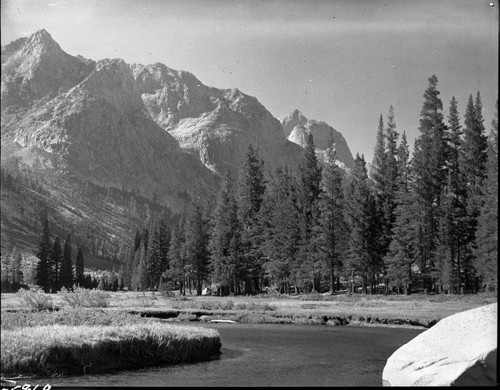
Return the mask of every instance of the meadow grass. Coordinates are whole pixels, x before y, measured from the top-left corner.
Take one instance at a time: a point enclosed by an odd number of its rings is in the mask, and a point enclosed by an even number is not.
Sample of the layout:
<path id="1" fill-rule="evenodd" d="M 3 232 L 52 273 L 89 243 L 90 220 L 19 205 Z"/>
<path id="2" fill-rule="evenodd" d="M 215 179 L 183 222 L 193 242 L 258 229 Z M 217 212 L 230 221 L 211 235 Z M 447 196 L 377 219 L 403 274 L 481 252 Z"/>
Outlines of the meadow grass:
<path id="1" fill-rule="evenodd" d="M 43 376 L 105 372 L 149 366 L 190 362 L 205 359 L 220 352 L 220 336 L 216 330 L 207 328 L 185 327 L 156 322 L 158 323 L 139 323 L 130 325 L 110 326 L 81 325 L 77 326 L 65 325 L 51 325 L 2 329 L 1 342 L 1 370 L 2 376 L 28 375 Z"/>
<path id="2" fill-rule="evenodd" d="M 96 326 L 117 326 L 144 323 L 148 320 L 138 315 L 120 311 L 111 311 L 103 309 L 74 309 L 69 308 L 57 311 L 47 311 L 49 310 L 39 311 L 23 310 L 12 312 L 5 310 L 0 318 L 1 330 L 8 330 L 29 327 L 53 325 L 66 325 L 77 326 L 81 325 Z"/>
<path id="3" fill-rule="evenodd" d="M 289 318 L 296 323 L 308 322 L 320 317 L 342 317 L 351 320 L 367 322 L 367 319 L 379 319 L 381 324 L 386 320 L 392 323 L 418 322 L 425 326 L 430 322 L 434 322 L 456 313 L 492 303 L 497 301 L 497 295 L 492 293 L 461 295 L 438 294 L 386 295 L 346 294 L 324 295 L 318 294 L 298 295 L 226 296 L 180 296 L 173 293 L 168 295 L 151 292 L 108 292 L 110 298 L 108 310 L 134 311 L 147 314 L 151 311 L 159 313 L 178 312 L 177 320 L 193 320 L 195 313 L 211 314 L 217 316 L 238 320 L 235 316 L 239 316 L 246 321 L 257 323 L 261 321 L 282 323 Z M 17 294 L 2 294 L 2 312 L 8 309 L 20 310 L 24 307 Z M 64 309 L 69 306 L 60 294 L 52 294 L 55 305 Z"/>

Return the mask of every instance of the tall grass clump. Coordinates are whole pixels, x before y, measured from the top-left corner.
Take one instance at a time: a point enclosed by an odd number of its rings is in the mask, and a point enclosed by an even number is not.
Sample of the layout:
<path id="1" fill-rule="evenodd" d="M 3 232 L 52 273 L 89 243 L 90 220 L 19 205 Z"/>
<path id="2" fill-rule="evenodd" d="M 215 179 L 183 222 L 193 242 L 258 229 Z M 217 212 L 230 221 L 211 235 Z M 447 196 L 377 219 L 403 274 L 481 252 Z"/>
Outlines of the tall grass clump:
<path id="1" fill-rule="evenodd" d="M 60 297 L 72 307 L 87 307 L 102 308 L 109 307 L 111 300 L 111 295 L 106 292 L 94 289 L 95 290 L 90 290 L 78 287 L 75 287 L 73 291 L 69 291 L 63 287 L 58 294 Z"/>
<path id="2" fill-rule="evenodd" d="M 53 301 L 52 297 L 48 294 L 44 293 L 40 288 L 36 288 L 28 290 L 26 289 L 21 289 L 16 293 L 19 299 L 23 305 L 27 308 L 34 310 L 50 310 L 54 308 Z"/>
<path id="3" fill-rule="evenodd" d="M 149 307 L 153 306 L 158 302 L 158 298 L 156 296 L 155 292 L 153 291 L 151 296 L 150 297 L 145 294 L 145 292 L 142 292 L 142 295 L 137 294 L 136 297 L 141 307 Z"/>
<path id="4" fill-rule="evenodd" d="M 277 309 L 275 305 L 270 304 L 266 302 L 262 303 L 260 302 L 255 302 L 249 301 L 251 302 L 240 303 L 236 304 L 235 309 L 239 310 L 258 311 L 274 311 Z"/>
<path id="5" fill-rule="evenodd" d="M 200 302 L 200 309 L 207 310 L 232 310 L 234 307 L 234 303 L 232 300 L 228 299 L 229 300 L 225 300 L 219 301 L 220 300 L 209 302 L 211 301 L 208 301 Z"/>
<path id="6" fill-rule="evenodd" d="M 77 308 L 68 308 L 58 311 L 29 311 L 3 312 L 0 321 L 2 330 L 10 330 L 20 328 L 53 325 L 66 325 L 77 326 L 81 325 L 96 326 L 118 326 L 144 323 L 148 320 L 136 314 L 131 314 L 126 312 L 116 311 L 110 312 L 103 309 Z"/>
<path id="7" fill-rule="evenodd" d="M 157 365 L 191 362 L 207 358 L 220 352 L 221 343 L 219 333 L 213 329 L 191 327 L 187 328 L 167 324 L 152 323 L 121 326 L 83 326 L 75 327 L 64 325 L 51 325 L 2 331 L 1 356 L 1 376 L 27 375 L 46 376 L 106 372 Z"/>

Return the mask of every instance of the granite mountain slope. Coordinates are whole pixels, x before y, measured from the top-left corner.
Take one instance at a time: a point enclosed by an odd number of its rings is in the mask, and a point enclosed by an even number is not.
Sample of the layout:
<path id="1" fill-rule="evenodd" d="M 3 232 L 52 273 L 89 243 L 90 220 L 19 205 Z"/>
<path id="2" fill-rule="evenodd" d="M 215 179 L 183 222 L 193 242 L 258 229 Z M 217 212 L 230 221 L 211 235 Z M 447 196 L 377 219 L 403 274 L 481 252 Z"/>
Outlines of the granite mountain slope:
<path id="1" fill-rule="evenodd" d="M 310 133 L 313 137 L 316 149 L 319 155 L 323 155 L 329 144 L 332 135 L 336 145 L 337 157 L 338 161 L 346 168 L 350 169 L 354 167 L 354 160 L 351 152 L 343 135 L 325 122 L 316 120 L 308 120 L 299 110 L 295 109 L 292 113 L 280 119 L 285 136 L 291 141 L 303 147 L 306 145 L 306 135 Z"/>
<path id="2" fill-rule="evenodd" d="M 196 188 L 210 193 L 216 190 L 218 178 L 192 155 L 183 151 L 176 140 L 153 121 L 135 88 L 135 81 L 131 68 L 121 60 L 88 61 L 65 54 L 47 32 L 42 30 L 25 39 L 18 40 L 2 49 L 2 170 L 7 170 L 22 183 L 31 183 L 35 179 L 37 191 L 19 186 L 20 195 L 31 194 L 30 203 L 22 196 L 11 196 L 2 187 L 2 248 L 17 246 L 26 249 L 32 248 L 38 239 L 36 228 L 41 210 L 47 208 L 54 226 L 66 227 L 65 232 L 75 231 L 75 242 L 81 242 L 90 247 L 89 239 L 104 242 L 108 250 L 100 250 L 96 255 L 115 252 L 122 243 L 129 240 L 132 231 L 141 224 L 154 207 L 165 206 L 178 212 L 185 208 Z M 138 198 L 149 209 L 149 213 L 137 213 Z M 103 214 L 108 216 L 109 220 L 103 220 Z"/>
<path id="3" fill-rule="evenodd" d="M 202 163 L 214 172 L 220 175 L 229 170 L 236 177 L 244 159 L 249 143 L 259 149 L 259 153 L 265 163 L 266 170 L 273 171 L 277 166 L 286 164 L 296 169 L 302 157 L 303 151 L 284 137 L 281 124 L 256 98 L 245 94 L 237 89 L 224 90 L 206 86 L 190 73 L 172 70 L 161 63 L 147 66 L 134 64 L 132 68 L 136 82 L 136 86 L 149 113 L 156 122 L 178 140 L 181 147 L 197 155 Z"/>
<path id="4" fill-rule="evenodd" d="M 16 246 L 32 250 L 38 242 L 41 210 L 48 209 L 51 222 L 63 233 L 72 231 L 76 236 L 73 242 L 85 244 L 93 256 L 110 257 L 131 238 L 131 233 L 156 211 L 167 208 L 179 213 L 188 206 L 195 191 L 215 193 L 220 176 L 229 170 L 236 179 L 249 144 L 257 147 L 268 172 L 285 163 L 295 170 L 303 157 L 303 147 L 287 139 L 288 124 L 284 127 L 258 100 L 235 89 L 219 89 L 206 86 L 189 72 L 177 71 L 159 63 L 150 65 L 128 64 L 119 59 L 91 60 L 65 53 L 44 29 L 27 38 L 21 38 L 2 48 L 2 125 L 1 130 L 2 172 L 7 172 L 17 179 L 17 194 L 2 188 L 2 250 Z M 353 156 L 343 150 L 341 134 L 338 140 L 339 158 L 349 167 Z M 303 125 L 308 130 L 313 122 L 307 120 Z M 321 146 L 321 131 L 316 145 Z"/>

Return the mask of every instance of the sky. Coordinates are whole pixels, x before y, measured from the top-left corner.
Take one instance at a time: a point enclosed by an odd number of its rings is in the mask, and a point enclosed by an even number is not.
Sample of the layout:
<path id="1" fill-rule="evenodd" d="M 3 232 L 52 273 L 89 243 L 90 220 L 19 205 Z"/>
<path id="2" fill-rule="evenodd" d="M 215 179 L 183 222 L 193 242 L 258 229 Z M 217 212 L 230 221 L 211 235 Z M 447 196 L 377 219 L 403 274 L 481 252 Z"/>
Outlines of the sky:
<path id="1" fill-rule="evenodd" d="M 105 58 L 122 58 L 128 63 L 150 64 L 160 62 L 173 69 L 189 71 L 206 85 L 218 88 L 237 88 L 248 95 L 255 96 L 277 119 L 298 108 L 307 118 L 325 121 L 343 134 L 354 156 L 363 153 L 368 163 L 372 161 L 380 114 L 386 123 L 389 107 L 394 106 L 397 131 L 406 133 L 411 149 L 417 136 L 424 92 L 428 86 L 428 79 L 435 73 L 446 118 L 452 96 L 456 97 L 462 119 L 469 96 L 481 93 L 486 130 L 489 134 L 498 96 L 499 0 L 181 0 L 1 0 L 1 45 L 45 28 L 67 53 L 97 60 Z"/>

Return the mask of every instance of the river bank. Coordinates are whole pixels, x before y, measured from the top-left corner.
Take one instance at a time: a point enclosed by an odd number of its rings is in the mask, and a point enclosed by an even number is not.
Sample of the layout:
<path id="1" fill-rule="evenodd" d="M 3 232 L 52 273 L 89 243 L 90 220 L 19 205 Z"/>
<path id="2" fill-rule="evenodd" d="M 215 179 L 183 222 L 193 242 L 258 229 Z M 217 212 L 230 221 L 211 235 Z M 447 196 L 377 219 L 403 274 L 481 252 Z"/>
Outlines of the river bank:
<path id="1" fill-rule="evenodd" d="M 199 346 L 190 350 L 186 343 L 180 343 L 173 353 L 182 354 L 182 359 L 167 358 L 150 360 L 141 358 L 151 339 L 161 352 L 161 345 L 169 344 L 173 336 L 168 329 L 173 323 L 198 322 L 208 325 L 221 323 L 236 324 L 265 324 L 346 326 L 428 328 L 449 315 L 498 301 L 496 296 L 488 294 L 458 296 L 442 295 L 385 296 L 381 295 L 329 295 L 233 297 L 163 295 L 153 292 L 106 292 L 106 307 L 100 308 L 71 307 L 66 294 L 41 294 L 51 311 L 32 311 L 20 294 L 2 294 L 2 376 L 29 374 L 48 376 L 47 366 L 56 374 L 83 373 L 93 359 L 86 355 L 84 360 L 79 358 L 68 368 L 66 355 L 82 356 L 91 344 L 95 350 L 115 351 L 120 363 L 109 365 L 98 363 L 94 366 L 103 372 L 148 365 L 156 361 L 160 363 L 175 363 L 205 359 L 217 349 L 218 337 L 215 333 L 210 336 L 198 356 Z M 89 337 L 93 334 L 100 334 L 95 343 L 74 343 L 83 332 Z M 68 325 L 62 336 L 52 337 L 53 334 L 62 334 L 49 327 Z M 184 339 L 197 332 L 192 326 L 184 331 Z M 125 347 L 131 338 L 142 339 L 132 347 Z M 34 339 L 27 336 L 37 332 L 44 335 Z M 130 332 L 120 333 L 120 328 L 131 326 Z M 130 357 L 134 362 L 119 358 L 121 353 Z M 37 355 L 30 352 L 40 349 L 46 352 Z M 31 344 L 19 347 L 25 340 L 32 340 Z M 96 327 L 108 329 L 101 334 Z M 57 363 L 53 366 L 47 363 L 51 359 Z M 154 327 L 153 336 L 148 327 Z"/>
<path id="2" fill-rule="evenodd" d="M 2 381 L 22 377 L 48 377 L 102 373 L 153 366 L 186 363 L 206 360 L 220 354 L 221 343 L 219 333 L 214 329 L 198 327 L 188 327 L 149 321 L 139 316 L 105 309 L 64 308 L 59 310 L 45 311 L 20 310 L 14 311 L 3 310 L 1 318 L 1 369 Z"/>
<path id="3" fill-rule="evenodd" d="M 200 321 L 205 322 L 221 320 L 233 321 L 239 323 L 253 323 L 347 325 L 390 326 L 413 326 L 429 328 L 443 318 L 456 313 L 497 302 L 497 295 L 487 293 L 472 295 L 370 295 L 358 294 L 277 296 L 231 296 L 227 297 L 209 296 L 167 296 L 154 292 L 108 292 L 109 300 L 106 310 L 112 310 L 171 321 Z M 24 310 L 26 306 L 17 294 L 2 294 L 1 307 L 3 311 L 11 311 Z M 51 294 L 52 306 L 58 310 L 70 306 L 61 294 Z"/>

